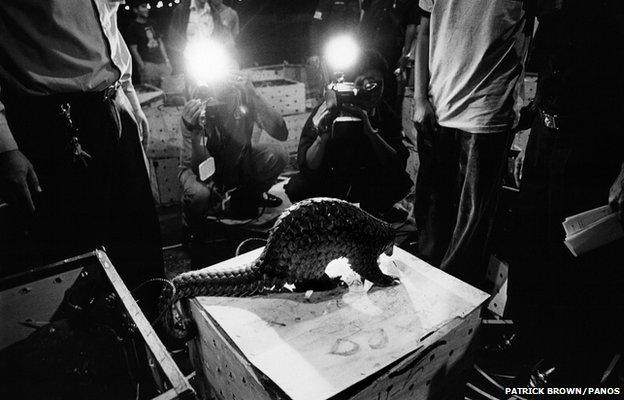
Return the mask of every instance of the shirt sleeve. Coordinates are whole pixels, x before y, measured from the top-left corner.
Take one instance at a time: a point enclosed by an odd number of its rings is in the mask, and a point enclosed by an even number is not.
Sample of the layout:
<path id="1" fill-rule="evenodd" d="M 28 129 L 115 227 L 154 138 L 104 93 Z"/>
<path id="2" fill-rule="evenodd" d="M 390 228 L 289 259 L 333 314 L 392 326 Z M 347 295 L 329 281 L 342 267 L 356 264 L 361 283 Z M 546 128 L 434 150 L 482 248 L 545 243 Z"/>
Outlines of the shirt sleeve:
<path id="1" fill-rule="evenodd" d="M 428 15 L 430 15 L 433 9 L 434 4 L 434 0 L 419 0 L 419 7 L 422 11 Z"/>
<path id="2" fill-rule="evenodd" d="M 0 153 L 1 153 L 18 149 L 18 147 L 9 128 L 5 115 L 4 107 L 1 102 L 0 105 L 0 122 Z"/>

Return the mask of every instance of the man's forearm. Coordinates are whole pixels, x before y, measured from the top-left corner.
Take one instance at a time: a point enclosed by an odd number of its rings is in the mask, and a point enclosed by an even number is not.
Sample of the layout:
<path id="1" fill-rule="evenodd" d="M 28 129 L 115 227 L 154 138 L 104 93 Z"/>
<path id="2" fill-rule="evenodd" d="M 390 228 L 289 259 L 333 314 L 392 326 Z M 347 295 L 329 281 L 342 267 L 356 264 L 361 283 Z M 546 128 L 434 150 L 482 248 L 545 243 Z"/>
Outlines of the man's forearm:
<path id="1" fill-rule="evenodd" d="M 318 136 L 315 141 L 308 149 L 306 152 L 306 166 L 311 170 L 316 170 L 321 166 L 324 155 L 328 135 L 323 136 Z"/>
<path id="2" fill-rule="evenodd" d="M 260 126 L 272 137 L 280 141 L 285 141 L 288 137 L 288 131 L 284 120 L 278 112 L 268 105 L 266 101 L 258 94 L 253 90 L 251 94 L 253 100 L 256 113 L 256 119 Z"/>
<path id="3" fill-rule="evenodd" d="M 11 151 L 19 149 L 18 148 L 17 144 L 12 135 L 7 125 L 2 123 L 0 126 L 0 153 Z M 0 118 L 5 118 L 1 115 L 0 113 Z"/>
<path id="4" fill-rule="evenodd" d="M 170 60 L 169 59 L 166 51 L 165 46 L 162 40 L 163 39 L 159 39 L 159 46 L 161 54 L 165 63 L 169 63 Z"/>
<path id="5" fill-rule="evenodd" d="M 141 107 L 140 102 L 137 95 L 133 85 L 130 81 L 129 81 L 122 83 L 122 87 L 125 94 L 129 101 L 133 111 L 137 112 L 138 111 L 142 111 Z"/>
<path id="6" fill-rule="evenodd" d="M 130 47 L 130 51 L 134 59 L 139 67 L 142 68 L 144 67 L 144 63 L 139 53 L 136 45 L 131 45 Z"/>
<path id="7" fill-rule="evenodd" d="M 410 52 L 412 45 L 412 43 L 416 35 L 417 31 L 417 25 L 415 24 L 409 24 L 406 28 L 404 39 L 404 43 L 402 55 L 405 56 Z"/>
<path id="8" fill-rule="evenodd" d="M 416 41 L 414 76 L 414 97 L 417 99 L 428 99 L 429 71 L 429 18 L 422 17 L 418 29 Z"/>

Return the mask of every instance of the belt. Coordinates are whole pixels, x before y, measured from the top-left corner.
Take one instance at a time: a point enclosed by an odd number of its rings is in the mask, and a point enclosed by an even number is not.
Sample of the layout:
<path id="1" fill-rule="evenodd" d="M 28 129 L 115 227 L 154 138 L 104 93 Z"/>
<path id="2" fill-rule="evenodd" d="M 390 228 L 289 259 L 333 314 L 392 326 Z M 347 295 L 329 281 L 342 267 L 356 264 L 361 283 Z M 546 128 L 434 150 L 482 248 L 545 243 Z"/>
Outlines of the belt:
<path id="1" fill-rule="evenodd" d="M 118 91 L 121 87 L 121 83 L 117 82 L 100 91 L 86 92 L 78 92 L 58 93 L 46 95 L 31 95 L 18 93 L 7 90 L 3 100 L 18 107 L 27 106 L 59 107 L 58 105 L 66 103 L 80 103 L 87 102 L 91 104 L 98 103 L 102 103 L 109 100 L 115 99 Z"/>

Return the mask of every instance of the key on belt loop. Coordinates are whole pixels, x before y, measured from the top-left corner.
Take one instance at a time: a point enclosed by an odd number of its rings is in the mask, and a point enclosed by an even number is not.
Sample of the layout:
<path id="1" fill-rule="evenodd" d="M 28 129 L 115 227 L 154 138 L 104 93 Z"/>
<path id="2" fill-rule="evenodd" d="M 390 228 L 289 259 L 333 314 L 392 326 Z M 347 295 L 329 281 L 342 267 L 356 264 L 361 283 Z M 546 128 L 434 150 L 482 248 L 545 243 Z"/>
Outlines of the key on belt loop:
<path id="1" fill-rule="evenodd" d="M 554 115 L 548 114 L 542 111 L 541 112 L 543 118 L 544 124 L 547 128 L 548 128 L 559 131 L 561 125 L 557 122 L 559 118 L 559 116 L 555 114 Z"/>
<path id="2" fill-rule="evenodd" d="M 121 86 L 120 82 L 115 82 L 114 84 L 103 90 L 103 101 L 112 100 L 110 99 L 115 99 L 118 90 Z"/>

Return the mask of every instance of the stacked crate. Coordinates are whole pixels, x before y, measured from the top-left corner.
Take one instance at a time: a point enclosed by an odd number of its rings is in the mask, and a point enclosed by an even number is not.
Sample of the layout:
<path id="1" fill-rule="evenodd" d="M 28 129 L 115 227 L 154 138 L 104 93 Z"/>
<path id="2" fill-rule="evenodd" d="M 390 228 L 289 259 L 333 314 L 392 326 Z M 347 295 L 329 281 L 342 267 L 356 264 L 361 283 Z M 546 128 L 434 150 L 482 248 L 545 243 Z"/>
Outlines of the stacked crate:
<path id="1" fill-rule="evenodd" d="M 179 126 L 182 107 L 164 106 L 162 98 L 160 98 L 142 106 L 150 125 L 150 133 L 146 151 L 149 163 L 152 190 L 156 203 L 161 206 L 171 205 L 180 202 L 181 194 L 181 189 L 177 175 L 178 170 L 180 149 L 182 144 L 182 139 Z"/>
<path id="2" fill-rule="evenodd" d="M 265 132 L 254 132 L 253 142 L 266 143 L 278 143 L 289 153 L 289 164 L 288 169 L 296 169 L 296 155 L 301 132 L 310 114 L 306 106 L 306 85 L 302 81 L 306 80 L 306 68 L 299 65 L 284 64 L 280 65 L 255 68 L 244 70 L 252 81 L 258 93 L 266 100 L 269 105 L 283 116 L 289 133 L 286 142 L 280 142 L 272 138 Z"/>

